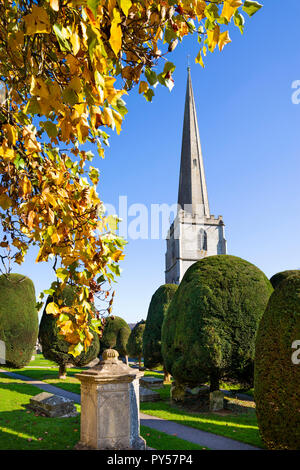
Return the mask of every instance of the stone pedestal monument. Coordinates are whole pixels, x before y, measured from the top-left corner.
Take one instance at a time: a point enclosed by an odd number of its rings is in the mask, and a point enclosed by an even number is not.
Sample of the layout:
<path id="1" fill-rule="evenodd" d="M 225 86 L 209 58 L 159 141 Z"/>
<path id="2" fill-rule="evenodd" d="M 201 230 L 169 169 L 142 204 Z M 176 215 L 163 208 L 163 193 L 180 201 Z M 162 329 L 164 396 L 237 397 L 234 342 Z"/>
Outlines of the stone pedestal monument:
<path id="1" fill-rule="evenodd" d="M 118 359 L 118 352 L 112 349 L 104 350 L 102 361 L 97 366 L 75 375 L 81 381 L 81 441 L 77 444 L 76 449 L 142 450 L 146 449 L 146 441 L 140 436 L 139 413 L 139 380 L 145 373 L 129 367 Z"/>

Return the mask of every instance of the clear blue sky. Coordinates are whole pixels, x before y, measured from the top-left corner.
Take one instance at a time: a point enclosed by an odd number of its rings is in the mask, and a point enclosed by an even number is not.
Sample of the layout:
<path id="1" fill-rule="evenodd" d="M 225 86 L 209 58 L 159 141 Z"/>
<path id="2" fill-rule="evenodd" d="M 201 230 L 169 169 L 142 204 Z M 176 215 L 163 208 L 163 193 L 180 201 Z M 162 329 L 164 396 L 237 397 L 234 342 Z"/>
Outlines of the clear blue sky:
<path id="1" fill-rule="evenodd" d="M 104 202 L 118 206 L 118 196 L 127 195 L 129 204 L 142 203 L 146 205 L 177 202 L 177 198 L 186 76 L 187 53 L 191 55 L 191 71 L 203 153 L 211 212 L 216 215 L 222 214 L 225 222 L 229 254 L 239 256 L 257 265 L 268 277 L 281 270 L 299 268 L 300 219 L 299 215 L 300 201 L 299 180 L 300 170 L 300 106 L 292 104 L 292 82 L 300 79 L 299 58 L 300 30 L 299 26 L 300 10 L 299 0 L 288 0 L 288 18 L 284 12 L 282 0 L 265 0 L 263 9 L 252 18 L 246 17 L 245 33 L 242 37 L 236 28 L 231 28 L 230 35 L 233 42 L 222 51 L 207 56 L 205 70 L 193 62 L 199 48 L 195 37 L 185 38 L 170 57 L 177 67 L 174 74 L 175 86 L 171 93 L 161 86 L 156 88 L 156 95 L 152 103 L 148 103 L 135 90 L 125 99 L 129 110 L 120 137 L 111 133 L 110 147 L 106 152 L 105 160 L 95 160 L 93 164 L 99 167 L 101 175 L 98 191 Z M 152 294 L 164 281 L 165 239 L 155 240 L 130 240 L 126 248 L 126 258 L 121 264 L 123 271 L 116 287 L 116 297 L 113 312 L 132 323 L 145 317 Z M 35 283 L 37 294 L 51 283 L 53 276 L 50 266 L 34 263 L 36 252 L 32 251 L 23 265 L 13 270 L 29 275 Z"/>

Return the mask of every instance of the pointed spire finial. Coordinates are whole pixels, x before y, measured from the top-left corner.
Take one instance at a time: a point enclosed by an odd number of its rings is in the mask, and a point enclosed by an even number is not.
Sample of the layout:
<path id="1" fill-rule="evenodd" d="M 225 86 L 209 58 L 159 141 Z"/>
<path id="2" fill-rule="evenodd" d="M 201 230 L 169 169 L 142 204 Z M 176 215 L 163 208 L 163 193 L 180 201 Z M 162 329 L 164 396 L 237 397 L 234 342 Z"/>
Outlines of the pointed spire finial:
<path id="1" fill-rule="evenodd" d="M 190 70 L 190 56 L 188 53 L 187 58 L 187 69 L 189 73 Z"/>
<path id="2" fill-rule="evenodd" d="M 185 105 L 183 129 L 179 187 L 178 196 L 178 204 L 184 210 L 195 214 L 196 212 L 200 215 L 210 217 L 208 198 L 201 145 L 200 141 L 195 104 L 191 78 L 190 69 L 188 66 L 188 72 Z"/>

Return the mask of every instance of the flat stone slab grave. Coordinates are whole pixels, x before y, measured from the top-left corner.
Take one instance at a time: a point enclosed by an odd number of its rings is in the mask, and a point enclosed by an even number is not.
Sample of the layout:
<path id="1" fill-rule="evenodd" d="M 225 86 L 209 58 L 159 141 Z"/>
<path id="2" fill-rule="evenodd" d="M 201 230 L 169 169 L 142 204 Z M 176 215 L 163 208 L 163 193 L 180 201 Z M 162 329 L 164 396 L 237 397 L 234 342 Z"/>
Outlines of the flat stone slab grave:
<path id="1" fill-rule="evenodd" d="M 142 377 L 140 380 L 140 385 L 144 387 L 153 388 L 161 388 L 163 385 L 163 379 L 160 378 L 147 376 L 148 377 Z"/>
<path id="2" fill-rule="evenodd" d="M 76 408 L 74 405 L 74 401 L 69 399 L 62 396 L 56 395 L 47 392 L 43 392 L 30 398 L 30 403 L 25 407 L 34 411 L 45 415 L 48 417 L 74 417 L 78 415 Z"/>
<path id="3" fill-rule="evenodd" d="M 158 401 L 160 400 L 160 396 L 158 392 L 153 391 L 147 388 L 141 387 L 140 388 L 139 392 L 140 396 L 140 402 L 151 402 Z"/>

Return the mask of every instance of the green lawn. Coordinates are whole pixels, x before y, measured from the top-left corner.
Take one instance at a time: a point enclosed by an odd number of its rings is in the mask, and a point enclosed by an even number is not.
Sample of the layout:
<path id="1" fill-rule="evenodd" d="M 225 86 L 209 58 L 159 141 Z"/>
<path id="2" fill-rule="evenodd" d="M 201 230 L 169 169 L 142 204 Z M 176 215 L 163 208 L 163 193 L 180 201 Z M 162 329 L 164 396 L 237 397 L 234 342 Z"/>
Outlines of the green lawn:
<path id="1" fill-rule="evenodd" d="M 29 403 L 30 397 L 41 392 L 38 388 L 15 379 L 6 378 L 0 373 L 0 449 L 3 450 L 49 449 L 53 450 L 70 449 L 78 442 L 80 434 L 80 419 L 79 415 L 73 418 L 50 418 L 37 416 L 32 412 L 25 409 L 24 405 Z M 81 408 L 77 405 L 78 410 Z"/>
<path id="2" fill-rule="evenodd" d="M 170 385 L 164 385 L 163 388 L 156 390 L 160 393 L 161 401 L 152 403 L 141 403 L 141 409 L 144 413 L 173 421 L 185 425 L 227 437 L 249 444 L 259 447 L 263 447 L 259 434 L 255 410 L 250 411 L 248 414 L 232 414 L 224 416 L 219 414 L 186 412 L 175 406 L 169 402 L 170 390 Z M 14 370 L 14 372 L 31 377 L 38 380 L 42 380 L 57 387 L 76 393 L 80 394 L 80 383 L 73 375 L 83 369 L 68 368 L 66 380 L 59 380 L 57 369 L 41 369 L 35 368 L 36 362 L 32 360 L 31 367 L 18 370 Z M 150 371 L 145 371 L 145 376 L 151 376 L 161 377 L 161 374 Z M 39 363 L 43 364 L 42 355 Z"/>
<path id="3" fill-rule="evenodd" d="M 80 415 L 73 418 L 49 418 L 36 415 L 31 411 L 25 409 L 24 405 L 29 403 L 30 397 L 43 391 L 36 387 L 18 380 L 5 377 L 4 374 L 0 374 L 0 450 L 67 450 L 73 448 L 80 438 Z M 200 450 L 204 448 L 173 436 L 152 429 L 145 426 L 141 426 L 141 434 L 146 441 L 148 446 L 158 450 Z M 80 412 L 80 406 L 76 405 L 77 410 Z"/>
<path id="4" fill-rule="evenodd" d="M 34 365 L 35 366 L 41 367 L 54 368 L 58 369 L 58 367 L 56 363 L 48 360 L 44 358 L 45 357 L 41 354 L 36 354 L 34 355 L 35 359 L 33 361 L 32 359 L 30 363 L 27 367 L 26 365 L 26 368 L 30 368 Z"/>

